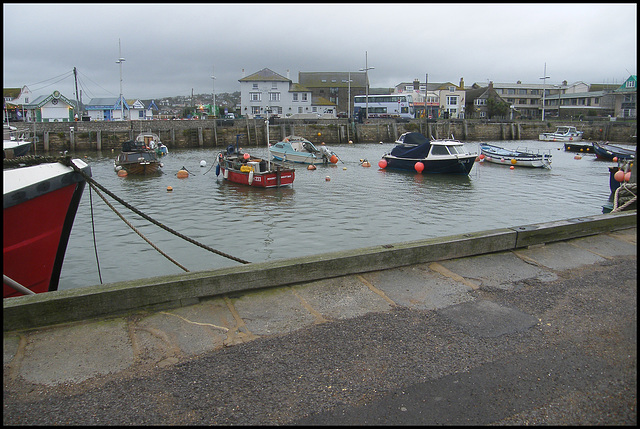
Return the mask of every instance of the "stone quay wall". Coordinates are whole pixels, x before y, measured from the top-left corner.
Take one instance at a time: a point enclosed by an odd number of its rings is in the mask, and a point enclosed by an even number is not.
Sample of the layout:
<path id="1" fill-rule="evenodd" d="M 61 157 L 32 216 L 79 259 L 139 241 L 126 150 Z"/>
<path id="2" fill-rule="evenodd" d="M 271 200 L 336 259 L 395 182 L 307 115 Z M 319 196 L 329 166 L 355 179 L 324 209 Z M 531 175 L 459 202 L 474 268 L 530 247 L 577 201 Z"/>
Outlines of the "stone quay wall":
<path id="1" fill-rule="evenodd" d="M 135 138 L 139 133 L 149 131 L 156 133 L 169 149 L 182 148 L 223 148 L 236 143 L 236 136 L 241 147 L 267 146 L 267 131 L 265 121 L 258 119 L 239 119 L 230 124 L 222 125 L 213 120 L 159 120 L 147 121 L 27 123 L 17 127 L 31 131 L 31 139 L 35 135 L 36 153 L 114 150 L 120 150 L 122 143 Z M 538 140 L 539 133 L 555 131 L 557 125 L 569 125 L 569 122 L 514 121 L 496 122 L 477 120 L 448 120 L 428 121 L 417 119 L 406 122 L 378 119 L 362 123 L 350 123 L 346 119 L 330 120 L 276 120 L 269 125 L 269 141 L 273 144 L 288 135 L 301 135 L 316 144 L 324 143 L 329 144 L 394 142 L 403 132 L 416 131 L 437 138 L 453 137 L 463 141 Z M 584 141 L 598 140 L 622 143 L 636 143 L 637 122 L 590 121 L 573 123 L 578 129 L 584 131 Z"/>

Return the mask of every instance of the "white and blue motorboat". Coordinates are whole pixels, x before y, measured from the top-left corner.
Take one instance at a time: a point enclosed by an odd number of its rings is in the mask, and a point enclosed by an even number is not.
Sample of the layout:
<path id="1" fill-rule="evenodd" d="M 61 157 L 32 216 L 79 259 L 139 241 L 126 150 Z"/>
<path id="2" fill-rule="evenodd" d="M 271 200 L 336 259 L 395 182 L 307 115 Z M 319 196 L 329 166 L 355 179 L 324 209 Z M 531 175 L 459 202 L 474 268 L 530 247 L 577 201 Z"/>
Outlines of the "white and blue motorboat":
<path id="1" fill-rule="evenodd" d="M 383 155 L 381 160 L 378 164 L 380 168 L 399 169 L 428 174 L 457 174 L 468 175 L 473 166 L 477 156 L 477 153 L 470 153 L 462 142 L 452 139 L 431 140 L 418 132 L 408 132 L 401 135 L 396 142 L 396 146 L 390 152 Z"/>
<path id="2" fill-rule="evenodd" d="M 269 146 L 269 151 L 271 155 L 275 160 L 295 163 L 310 164 L 335 164 L 339 161 L 339 157 L 331 150 L 324 146 L 319 149 L 311 142 L 303 137 L 290 135 L 280 142 Z"/>

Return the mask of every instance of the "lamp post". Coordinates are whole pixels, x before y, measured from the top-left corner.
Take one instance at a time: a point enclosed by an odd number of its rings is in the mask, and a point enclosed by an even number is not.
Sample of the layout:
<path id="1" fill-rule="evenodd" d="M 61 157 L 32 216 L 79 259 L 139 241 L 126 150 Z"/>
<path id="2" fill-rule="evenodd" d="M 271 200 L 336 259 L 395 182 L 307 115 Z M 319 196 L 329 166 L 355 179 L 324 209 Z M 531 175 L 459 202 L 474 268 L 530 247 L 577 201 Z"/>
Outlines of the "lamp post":
<path id="1" fill-rule="evenodd" d="M 213 82 L 212 93 L 212 113 L 215 119 L 217 116 L 216 112 L 215 95 L 215 80 L 214 65 L 212 68 L 212 74 L 211 78 Z"/>
<path id="2" fill-rule="evenodd" d="M 348 73 L 348 121 L 349 121 L 351 117 L 350 112 L 351 97 L 350 88 L 351 79 L 350 78 L 350 70 Z"/>
<path id="3" fill-rule="evenodd" d="M 120 97 L 119 101 L 121 105 L 121 120 L 124 120 L 124 110 L 123 103 L 124 105 L 122 98 L 123 98 L 122 79 L 122 64 L 125 60 L 126 59 L 122 58 L 121 52 L 121 48 L 120 39 L 119 40 L 119 59 L 115 62 L 120 65 L 119 66 L 120 72 Z"/>
<path id="4" fill-rule="evenodd" d="M 545 98 L 546 88 L 545 90 L 546 84 L 546 79 L 550 78 L 546 74 L 546 62 L 544 65 L 544 76 L 539 78 L 544 80 L 543 81 L 543 89 L 542 108 L 542 121 L 544 121 L 545 111 Z"/>
<path id="5" fill-rule="evenodd" d="M 368 121 L 368 90 L 369 86 L 368 81 L 368 70 L 375 69 L 375 67 L 369 67 L 368 64 L 368 53 L 369 52 L 365 51 L 365 68 L 359 70 L 365 72 L 365 79 L 366 99 L 366 118 Z"/>

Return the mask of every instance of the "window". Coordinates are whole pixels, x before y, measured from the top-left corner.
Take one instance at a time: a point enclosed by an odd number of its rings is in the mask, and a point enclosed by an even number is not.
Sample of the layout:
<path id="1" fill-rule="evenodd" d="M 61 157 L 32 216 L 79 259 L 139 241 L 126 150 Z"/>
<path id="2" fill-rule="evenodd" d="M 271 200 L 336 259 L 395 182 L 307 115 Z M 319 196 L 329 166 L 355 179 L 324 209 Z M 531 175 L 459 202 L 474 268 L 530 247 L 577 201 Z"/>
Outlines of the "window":
<path id="1" fill-rule="evenodd" d="M 405 88 L 406 91 L 412 91 L 414 90 L 414 86 L 412 85 L 406 85 Z"/>
<path id="2" fill-rule="evenodd" d="M 626 88 L 635 88 L 636 86 L 636 81 L 630 80 L 626 82 Z"/>
<path id="3" fill-rule="evenodd" d="M 256 90 L 258 89 L 258 85 L 257 83 L 253 83 L 252 85 L 252 89 Z"/>
<path id="4" fill-rule="evenodd" d="M 474 103 L 477 106 L 485 106 L 487 104 L 487 100 L 485 99 L 479 99 L 479 98 L 475 100 Z"/>
<path id="5" fill-rule="evenodd" d="M 532 89 L 531 91 L 531 95 L 539 95 L 539 90 L 535 89 Z"/>
<path id="6" fill-rule="evenodd" d="M 525 95 L 527 94 L 527 90 L 525 89 L 519 89 L 519 94 L 521 95 Z"/>
<path id="7" fill-rule="evenodd" d="M 144 117 L 144 113 L 143 111 L 139 111 L 138 114 L 139 118 L 143 118 Z"/>
<path id="8" fill-rule="evenodd" d="M 280 101 L 280 93 L 278 92 L 270 92 L 269 95 L 269 101 Z"/>
<path id="9" fill-rule="evenodd" d="M 298 93 L 293 93 L 293 97 L 292 101 L 295 102 L 299 101 L 298 100 Z"/>
<path id="10" fill-rule="evenodd" d="M 317 112 L 317 107 L 315 106 L 313 107 L 312 108 L 312 112 Z"/>
<path id="11" fill-rule="evenodd" d="M 303 113 L 302 107 L 298 107 L 298 113 Z"/>
<path id="12" fill-rule="evenodd" d="M 252 106 L 251 109 L 252 115 L 256 115 L 260 114 L 260 106 Z"/>
<path id="13" fill-rule="evenodd" d="M 434 155 L 449 155 L 449 152 L 446 147 L 437 145 L 433 145 L 431 150 L 431 154 Z"/>
<path id="14" fill-rule="evenodd" d="M 508 95 L 515 95 L 515 89 L 508 89 L 507 92 Z"/>
<path id="15" fill-rule="evenodd" d="M 447 96 L 447 105 L 457 105 L 458 103 L 458 97 L 456 96 Z"/>
<path id="16" fill-rule="evenodd" d="M 454 86 L 450 86 L 449 89 L 450 92 L 455 92 L 455 88 Z"/>
<path id="17" fill-rule="evenodd" d="M 518 102 L 518 104 L 527 104 L 527 99 L 519 99 Z"/>
<path id="18" fill-rule="evenodd" d="M 273 89 L 277 89 L 277 82 L 272 82 L 271 88 Z"/>
<path id="19" fill-rule="evenodd" d="M 249 97 L 250 95 L 250 101 L 261 101 L 261 93 L 259 92 L 250 92 Z"/>
<path id="20" fill-rule="evenodd" d="M 304 102 L 308 101 L 308 95 L 307 93 L 303 93 L 302 96 L 302 101 Z"/>

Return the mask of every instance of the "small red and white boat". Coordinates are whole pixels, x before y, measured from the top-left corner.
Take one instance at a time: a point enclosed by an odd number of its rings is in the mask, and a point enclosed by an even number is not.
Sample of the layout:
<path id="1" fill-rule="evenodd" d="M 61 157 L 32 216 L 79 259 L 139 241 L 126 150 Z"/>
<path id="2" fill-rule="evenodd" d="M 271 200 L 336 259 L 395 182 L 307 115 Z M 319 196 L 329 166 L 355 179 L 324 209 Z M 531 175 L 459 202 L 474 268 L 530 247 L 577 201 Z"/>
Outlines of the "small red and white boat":
<path id="1" fill-rule="evenodd" d="M 3 169 L 3 298 L 57 290 L 61 270 L 69 238 L 76 214 L 86 182 L 85 177 L 73 168 L 60 162 L 45 162 L 35 165 Z M 67 159 L 89 177 L 92 169 L 80 159 Z"/>
<path id="2" fill-rule="evenodd" d="M 269 188 L 287 186 L 292 184 L 295 178 L 295 170 L 275 162 L 253 157 L 246 153 L 242 153 L 231 144 L 225 151 L 219 153 L 217 157 L 216 176 L 222 173 L 224 179 L 236 183 L 257 187 Z"/>

